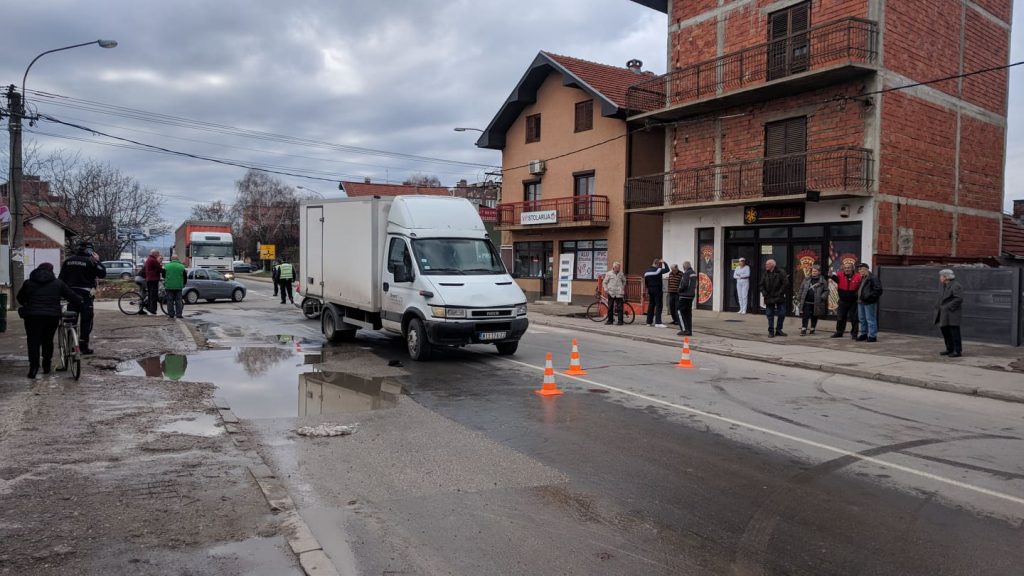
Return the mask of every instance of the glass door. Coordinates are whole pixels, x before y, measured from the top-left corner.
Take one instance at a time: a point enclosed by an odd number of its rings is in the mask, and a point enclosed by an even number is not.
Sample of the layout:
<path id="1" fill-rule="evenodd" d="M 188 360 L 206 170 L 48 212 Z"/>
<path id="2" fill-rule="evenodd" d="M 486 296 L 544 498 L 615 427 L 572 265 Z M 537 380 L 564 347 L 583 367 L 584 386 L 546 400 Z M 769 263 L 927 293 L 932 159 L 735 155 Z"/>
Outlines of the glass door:
<path id="1" fill-rule="evenodd" d="M 730 311 L 739 311 L 739 303 L 736 282 L 732 277 L 734 271 L 739 265 L 739 258 L 745 258 L 751 270 L 750 287 L 748 294 L 748 312 L 758 312 L 757 284 L 755 280 L 757 276 L 757 247 L 752 244 L 731 244 L 726 247 L 726 258 L 723 268 L 724 294 L 723 310 Z"/>

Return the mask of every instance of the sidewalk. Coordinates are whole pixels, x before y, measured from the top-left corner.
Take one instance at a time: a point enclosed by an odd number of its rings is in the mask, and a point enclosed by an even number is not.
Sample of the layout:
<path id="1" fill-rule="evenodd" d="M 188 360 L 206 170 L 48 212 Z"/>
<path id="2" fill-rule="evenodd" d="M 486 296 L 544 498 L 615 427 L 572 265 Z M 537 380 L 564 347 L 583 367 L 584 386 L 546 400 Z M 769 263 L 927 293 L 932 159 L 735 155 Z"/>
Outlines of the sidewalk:
<path id="1" fill-rule="evenodd" d="M 966 342 L 964 358 L 948 359 L 938 354 L 943 348 L 941 337 L 930 338 L 881 332 L 877 343 L 855 342 L 848 336 L 835 339 L 829 337 L 835 330 L 835 321 L 820 321 L 815 335 L 799 336 L 800 321 L 798 317 L 787 318 L 785 331 L 789 336 L 768 339 L 767 322 L 764 316 L 694 310 L 694 335 L 690 339 L 691 348 L 695 351 L 873 379 L 887 382 L 1024 403 L 1024 348 Z M 661 329 L 646 326 L 641 314 L 632 325 L 612 326 L 593 322 L 583 317 L 586 307 L 535 303 L 530 306 L 529 319 L 534 324 L 555 326 L 585 332 L 619 336 L 639 341 L 680 346 L 682 338 L 676 335 L 677 326 Z"/>

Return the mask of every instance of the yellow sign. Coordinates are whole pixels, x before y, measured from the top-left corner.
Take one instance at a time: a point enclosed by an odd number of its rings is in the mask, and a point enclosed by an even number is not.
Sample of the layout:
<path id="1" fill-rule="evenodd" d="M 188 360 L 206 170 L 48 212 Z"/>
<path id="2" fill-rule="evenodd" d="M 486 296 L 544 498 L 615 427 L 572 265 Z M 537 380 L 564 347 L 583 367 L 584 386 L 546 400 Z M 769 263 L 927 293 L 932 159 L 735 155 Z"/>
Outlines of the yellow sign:
<path id="1" fill-rule="evenodd" d="M 276 246 L 271 244 L 259 244 L 259 258 L 262 260 L 272 260 L 276 258 Z"/>

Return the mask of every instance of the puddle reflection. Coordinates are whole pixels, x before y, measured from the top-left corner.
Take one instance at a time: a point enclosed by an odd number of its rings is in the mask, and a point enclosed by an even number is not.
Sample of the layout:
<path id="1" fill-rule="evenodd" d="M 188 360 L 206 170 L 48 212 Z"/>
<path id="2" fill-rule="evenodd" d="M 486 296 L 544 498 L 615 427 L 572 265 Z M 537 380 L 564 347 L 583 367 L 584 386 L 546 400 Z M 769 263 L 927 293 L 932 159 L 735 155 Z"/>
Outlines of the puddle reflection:
<path id="1" fill-rule="evenodd" d="M 401 385 L 386 377 L 366 376 L 317 369 L 324 361 L 324 353 L 320 350 L 305 352 L 299 344 L 285 347 L 239 347 L 222 350 L 210 350 L 187 355 L 169 354 L 145 358 L 118 367 L 121 374 L 179 381 L 210 382 L 217 386 L 216 394 L 225 398 L 235 414 L 243 418 L 264 418 L 324 415 L 390 408 L 396 406 L 402 393 Z"/>

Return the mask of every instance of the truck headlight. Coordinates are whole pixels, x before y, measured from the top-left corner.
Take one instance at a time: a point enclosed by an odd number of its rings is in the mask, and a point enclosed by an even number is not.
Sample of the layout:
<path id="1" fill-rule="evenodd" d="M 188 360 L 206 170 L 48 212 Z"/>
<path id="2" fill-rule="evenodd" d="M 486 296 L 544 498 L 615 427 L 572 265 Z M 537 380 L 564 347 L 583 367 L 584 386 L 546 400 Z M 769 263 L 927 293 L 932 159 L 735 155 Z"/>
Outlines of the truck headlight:
<path id="1" fill-rule="evenodd" d="M 467 312 L 465 308 L 446 308 L 446 318 L 466 318 L 466 312 Z"/>
<path id="2" fill-rule="evenodd" d="M 433 317 L 444 318 L 445 316 L 445 307 L 441 306 L 431 306 L 431 312 Z"/>
<path id="3" fill-rule="evenodd" d="M 527 304 L 523 303 L 515 307 L 515 316 L 523 316 L 527 315 Z"/>

